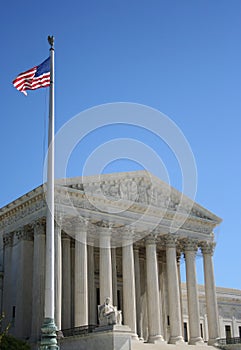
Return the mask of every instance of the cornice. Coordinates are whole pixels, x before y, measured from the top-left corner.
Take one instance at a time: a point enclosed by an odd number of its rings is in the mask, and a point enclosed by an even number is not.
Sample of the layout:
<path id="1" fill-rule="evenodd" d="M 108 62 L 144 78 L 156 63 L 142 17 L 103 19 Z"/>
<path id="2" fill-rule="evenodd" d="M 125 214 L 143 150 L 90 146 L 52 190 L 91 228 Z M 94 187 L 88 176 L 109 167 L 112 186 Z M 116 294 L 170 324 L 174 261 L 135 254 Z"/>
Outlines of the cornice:
<path id="1" fill-rule="evenodd" d="M 25 195 L 14 202 L 14 205 L 9 205 L 3 208 L 0 213 L 0 231 L 4 232 L 8 232 L 12 230 L 12 231 L 16 229 L 20 226 L 24 226 L 30 223 L 43 216 L 44 216 L 46 207 L 45 197 L 42 188 L 38 187 L 35 191 L 31 191 L 31 196 L 29 193 L 29 196 Z"/>
<path id="2" fill-rule="evenodd" d="M 29 203 L 31 203 L 31 201 L 35 201 L 38 196 L 38 195 L 42 195 L 44 193 L 43 189 L 43 185 L 41 185 L 36 188 L 20 197 L 16 199 L 0 209 L 0 219 L 4 218 L 7 214 L 8 216 L 22 208 Z"/>

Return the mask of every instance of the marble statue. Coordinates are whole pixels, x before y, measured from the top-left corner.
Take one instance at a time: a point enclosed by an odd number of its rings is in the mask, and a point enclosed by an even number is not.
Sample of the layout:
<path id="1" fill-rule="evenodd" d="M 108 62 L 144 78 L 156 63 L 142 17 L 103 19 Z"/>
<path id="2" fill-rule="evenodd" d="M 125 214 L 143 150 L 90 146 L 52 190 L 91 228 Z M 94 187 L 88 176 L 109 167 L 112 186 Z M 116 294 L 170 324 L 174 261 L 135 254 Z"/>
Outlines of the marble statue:
<path id="1" fill-rule="evenodd" d="M 104 304 L 98 306 L 98 312 L 99 322 L 100 326 L 110 325 L 117 324 L 121 325 L 122 321 L 122 312 L 119 310 L 117 310 L 117 307 L 112 305 L 110 297 L 107 297 L 105 300 Z"/>

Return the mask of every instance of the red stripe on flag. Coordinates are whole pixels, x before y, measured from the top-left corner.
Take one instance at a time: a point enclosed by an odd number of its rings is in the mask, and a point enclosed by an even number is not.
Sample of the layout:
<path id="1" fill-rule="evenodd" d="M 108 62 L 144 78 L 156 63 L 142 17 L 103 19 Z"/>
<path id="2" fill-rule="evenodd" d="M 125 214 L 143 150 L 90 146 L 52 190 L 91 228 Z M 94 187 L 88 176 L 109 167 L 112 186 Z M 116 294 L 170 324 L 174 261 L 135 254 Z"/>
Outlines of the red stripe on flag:
<path id="1" fill-rule="evenodd" d="M 37 72 L 38 68 L 42 66 L 42 63 L 40 66 L 36 66 L 24 72 L 19 74 L 13 81 L 13 84 L 15 88 L 26 95 L 27 95 L 26 91 L 24 90 L 34 90 L 43 87 L 48 87 L 50 84 L 50 71 L 46 71 L 46 70 L 39 76 L 35 76 L 36 72 Z M 47 61 L 43 62 L 44 63 Z"/>

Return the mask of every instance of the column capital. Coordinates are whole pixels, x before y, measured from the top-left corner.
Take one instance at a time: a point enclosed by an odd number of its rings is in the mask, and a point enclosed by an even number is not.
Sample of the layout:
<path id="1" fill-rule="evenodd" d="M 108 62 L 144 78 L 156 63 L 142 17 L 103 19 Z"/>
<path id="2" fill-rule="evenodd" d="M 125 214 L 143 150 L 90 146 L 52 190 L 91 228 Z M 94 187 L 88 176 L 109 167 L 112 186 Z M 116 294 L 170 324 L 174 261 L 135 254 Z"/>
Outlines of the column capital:
<path id="1" fill-rule="evenodd" d="M 74 236 L 75 241 L 80 243 L 85 244 L 87 243 L 87 237 L 88 225 L 88 221 L 84 219 L 76 219 L 73 223 L 73 228 Z"/>
<path id="2" fill-rule="evenodd" d="M 27 227 L 24 227 L 16 231 L 15 234 L 18 241 L 23 241 L 21 240 L 28 241 L 33 241 L 33 231 L 32 231 L 30 226 L 25 226 Z"/>
<path id="3" fill-rule="evenodd" d="M 139 245 L 135 243 L 134 245 L 133 243 L 133 250 L 134 252 L 138 252 L 139 254 L 139 249 L 140 249 Z"/>
<path id="4" fill-rule="evenodd" d="M 146 237 L 145 242 L 146 245 L 156 245 L 157 243 L 157 235 L 153 234 L 150 234 L 150 235 Z"/>
<path id="5" fill-rule="evenodd" d="M 122 246 L 130 245 L 133 244 L 133 239 L 132 230 L 127 230 L 123 232 L 122 235 Z"/>
<path id="6" fill-rule="evenodd" d="M 34 230 L 34 234 L 45 235 L 46 221 L 45 217 L 40 219 L 36 220 L 32 223 L 32 226 Z"/>
<path id="7" fill-rule="evenodd" d="M 6 233 L 8 234 L 4 234 L 3 237 L 3 243 L 5 247 L 10 246 L 12 246 L 13 242 L 13 233 Z"/>
<path id="8" fill-rule="evenodd" d="M 164 243 L 167 248 L 176 248 L 177 246 L 177 237 L 175 235 L 169 234 L 167 235 L 166 235 L 162 238 L 164 238 Z"/>
<path id="9" fill-rule="evenodd" d="M 213 255 L 215 246 L 216 246 L 216 243 L 214 242 L 203 242 L 199 243 L 201 250 L 203 254 L 208 254 Z"/>
<path id="10" fill-rule="evenodd" d="M 62 240 L 70 240 L 71 238 L 68 234 L 63 231 L 62 230 L 61 238 L 62 236 Z"/>
<path id="11" fill-rule="evenodd" d="M 79 218 L 81 217 L 77 218 L 73 218 L 73 220 L 71 220 L 71 224 L 70 225 L 74 233 L 78 233 L 80 229 L 85 229 L 83 230 L 87 231 L 89 221 L 87 219 L 83 218 Z"/>
<path id="12" fill-rule="evenodd" d="M 191 251 L 196 253 L 196 252 L 198 248 L 198 241 L 194 239 L 193 239 L 186 238 L 181 241 L 181 243 L 182 247 L 184 251 L 184 252 Z"/>

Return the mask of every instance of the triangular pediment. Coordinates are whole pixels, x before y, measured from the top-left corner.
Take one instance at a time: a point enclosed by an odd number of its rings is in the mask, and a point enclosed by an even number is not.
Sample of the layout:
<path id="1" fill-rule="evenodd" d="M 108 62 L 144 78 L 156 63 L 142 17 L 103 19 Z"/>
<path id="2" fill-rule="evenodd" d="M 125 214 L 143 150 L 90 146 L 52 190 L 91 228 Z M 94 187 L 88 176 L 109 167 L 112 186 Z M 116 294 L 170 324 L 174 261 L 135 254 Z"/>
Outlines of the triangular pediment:
<path id="1" fill-rule="evenodd" d="M 98 227 L 102 228 L 107 227 L 132 231 L 137 235 L 144 235 L 148 232 L 153 232 L 157 235 L 170 234 L 177 234 L 181 237 L 190 237 L 201 240 L 213 240 L 213 230 L 222 220 L 212 213 L 155 176 L 146 171 L 134 171 L 73 178 L 55 180 L 55 217 L 58 222 L 59 218 L 62 226 L 65 231 L 69 225 L 75 221 L 88 222 L 92 225 L 93 231 Z M 4 231 L 15 230 L 19 225 L 23 226 L 46 215 L 46 188 L 45 184 L 29 192 L 4 207 L 0 211 L 0 226 Z"/>
<path id="2" fill-rule="evenodd" d="M 136 171 L 132 172 L 126 172 L 106 174 L 95 176 L 76 177 L 57 181 L 59 185 L 78 191 L 90 197 L 103 198 L 110 201 L 119 203 L 122 201 L 128 201 L 138 206 L 147 206 L 167 210 L 170 212 L 177 212 L 190 215 L 188 217 L 198 218 L 210 221 L 217 225 L 221 222 L 221 219 L 180 192 L 147 171 Z"/>

